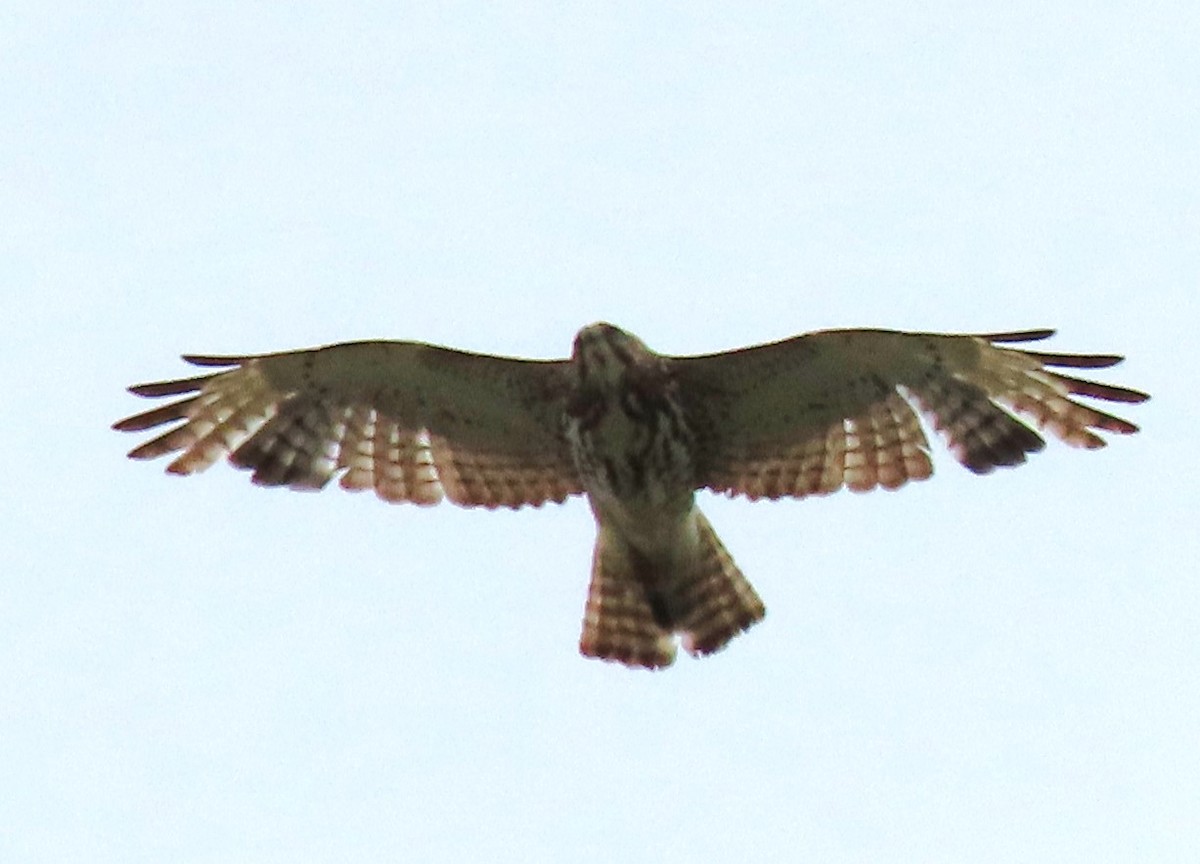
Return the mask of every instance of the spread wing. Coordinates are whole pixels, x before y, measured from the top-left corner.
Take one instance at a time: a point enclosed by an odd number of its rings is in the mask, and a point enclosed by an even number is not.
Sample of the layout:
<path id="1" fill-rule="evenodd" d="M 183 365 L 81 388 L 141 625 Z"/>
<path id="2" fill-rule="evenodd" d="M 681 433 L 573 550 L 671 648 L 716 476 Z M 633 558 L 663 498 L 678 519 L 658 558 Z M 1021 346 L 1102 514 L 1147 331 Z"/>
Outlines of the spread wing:
<path id="1" fill-rule="evenodd" d="M 1139 391 L 1078 379 L 1054 370 L 1106 368 L 1121 362 L 1119 356 L 1038 353 L 1006 346 L 1049 338 L 1054 330 L 982 335 L 944 335 L 875 330 L 835 330 L 814 333 L 763 346 L 706 356 L 671 358 L 670 362 L 700 438 L 700 486 L 754 499 L 829 493 L 845 486 L 856 491 L 896 487 L 932 475 L 929 447 L 918 419 L 918 409 L 944 437 L 957 460 L 976 474 L 1019 464 L 1045 444 L 1038 432 L 1017 418 L 1021 414 L 1070 445 L 1092 449 L 1106 445 L 1095 431 L 1128 434 L 1138 431 L 1134 424 L 1076 401 L 1075 396 L 1134 404 L 1149 398 Z"/>
<path id="2" fill-rule="evenodd" d="M 255 484 L 305 489 L 322 488 L 337 474 L 344 489 L 372 489 L 385 501 L 433 504 L 445 497 L 462 506 L 511 507 L 561 501 L 583 490 L 560 427 L 568 364 L 563 361 L 529 361 L 468 353 L 419 343 L 374 341 L 347 343 L 309 350 L 250 356 L 185 356 L 194 365 L 223 369 L 204 376 L 132 386 L 131 392 L 144 397 L 186 397 L 117 422 L 118 431 L 140 431 L 178 424 L 130 452 L 131 459 L 147 459 L 178 453 L 166 470 L 185 475 L 202 471 L 226 454 L 235 466 L 252 470 Z"/>

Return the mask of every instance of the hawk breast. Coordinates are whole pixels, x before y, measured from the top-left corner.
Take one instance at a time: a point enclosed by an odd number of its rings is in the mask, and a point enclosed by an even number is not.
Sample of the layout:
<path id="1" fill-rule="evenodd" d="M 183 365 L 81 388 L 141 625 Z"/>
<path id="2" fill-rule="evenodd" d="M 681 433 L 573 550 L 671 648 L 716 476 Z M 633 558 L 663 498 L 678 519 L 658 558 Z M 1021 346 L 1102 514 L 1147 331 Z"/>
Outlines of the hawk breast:
<path id="1" fill-rule="evenodd" d="M 595 324 L 579 332 L 573 354 L 574 388 L 566 403 L 565 434 L 583 486 L 594 506 L 604 511 L 617 510 L 635 518 L 650 517 L 655 511 L 676 512 L 690 508 L 696 475 L 695 438 L 663 359 L 627 332 L 606 324 Z"/>

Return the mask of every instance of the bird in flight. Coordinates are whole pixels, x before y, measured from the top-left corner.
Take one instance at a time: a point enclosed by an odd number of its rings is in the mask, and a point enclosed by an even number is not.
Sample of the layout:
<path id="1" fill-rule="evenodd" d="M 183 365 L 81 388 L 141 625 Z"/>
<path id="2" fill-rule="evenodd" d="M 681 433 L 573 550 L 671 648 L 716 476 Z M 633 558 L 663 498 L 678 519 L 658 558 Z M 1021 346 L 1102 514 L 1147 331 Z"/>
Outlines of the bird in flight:
<path id="1" fill-rule="evenodd" d="M 1046 353 L 1010 346 L 1049 338 L 1054 330 L 954 335 L 864 329 L 826 330 L 739 350 L 696 356 L 658 355 L 632 334 L 603 322 L 578 331 L 569 360 L 529 360 L 473 353 L 417 342 L 361 341 L 288 352 L 240 356 L 184 356 L 186 362 L 216 371 L 196 377 L 132 386 L 138 397 L 184 397 L 117 422 L 114 429 L 131 432 L 169 427 L 128 454 L 138 460 L 174 455 L 166 471 L 183 476 L 203 471 L 225 455 L 258 485 L 318 490 L 336 476 L 344 490 L 373 490 L 383 501 L 514 509 L 584 495 L 594 515 L 597 533 L 580 643 L 581 654 L 635 667 L 660 668 L 672 664 L 679 643 L 692 655 L 712 654 L 765 616 L 764 605 L 695 503 L 697 489 L 757 500 L 898 487 L 931 476 L 930 449 L 918 414 L 941 434 L 956 460 L 977 475 L 1022 463 L 1045 442 L 1019 415 L 1075 448 L 1104 447 L 1097 431 L 1130 435 L 1137 426 L 1073 398 L 1140 404 L 1147 393 L 1072 377 L 1055 370 L 1108 368 L 1120 362 L 1120 356 Z"/>

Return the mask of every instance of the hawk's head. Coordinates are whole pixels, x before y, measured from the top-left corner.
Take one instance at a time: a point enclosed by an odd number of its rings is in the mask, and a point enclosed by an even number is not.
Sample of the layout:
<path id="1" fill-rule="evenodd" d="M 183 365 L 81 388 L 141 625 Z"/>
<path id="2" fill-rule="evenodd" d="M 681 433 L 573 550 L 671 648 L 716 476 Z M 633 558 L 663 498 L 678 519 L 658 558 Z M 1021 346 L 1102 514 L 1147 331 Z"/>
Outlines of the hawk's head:
<path id="1" fill-rule="evenodd" d="M 605 322 L 599 322 L 580 329 L 575 339 L 572 354 L 572 361 L 582 382 L 599 385 L 618 383 L 630 368 L 656 365 L 657 356 L 639 339 L 626 331 Z"/>
<path id="2" fill-rule="evenodd" d="M 649 349 L 639 338 L 610 324 L 601 322 L 584 327 L 576 336 L 572 356 L 576 377 L 576 388 L 568 404 L 568 414 L 586 419 L 585 425 L 592 425 L 602 417 L 610 404 L 617 405 L 625 416 L 644 423 L 654 422 L 654 415 L 678 412 L 678 405 L 669 404 L 676 398 L 665 358 Z"/>

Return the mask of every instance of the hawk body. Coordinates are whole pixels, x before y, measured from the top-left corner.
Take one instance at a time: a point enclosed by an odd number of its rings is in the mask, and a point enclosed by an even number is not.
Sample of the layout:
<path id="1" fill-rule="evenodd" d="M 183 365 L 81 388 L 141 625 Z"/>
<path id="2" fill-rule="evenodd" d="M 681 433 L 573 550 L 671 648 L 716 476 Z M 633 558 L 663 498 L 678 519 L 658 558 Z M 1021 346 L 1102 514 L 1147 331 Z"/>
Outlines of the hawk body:
<path id="1" fill-rule="evenodd" d="M 693 653 L 710 653 L 764 616 L 765 608 L 695 505 L 697 442 L 665 359 L 651 352 L 639 339 L 611 325 L 599 324 L 583 329 L 576 338 L 572 360 L 576 387 L 568 398 L 565 426 L 577 473 L 599 527 L 581 644 L 583 654 L 652 668 L 671 664 L 675 654 L 674 633 L 682 633 L 685 647 Z"/>
<path id="2" fill-rule="evenodd" d="M 960 463 L 977 474 L 1020 464 L 1045 442 L 1018 414 L 1072 446 L 1094 449 L 1105 445 L 1097 431 L 1129 435 L 1138 427 L 1072 397 L 1133 404 L 1149 398 L 1142 392 L 1071 377 L 1056 370 L 1105 368 L 1120 362 L 1119 356 L 1038 353 L 1008 346 L 1052 336 L 1049 330 L 964 336 L 877 330 L 823 331 L 741 350 L 691 357 L 660 356 L 620 328 L 598 323 L 579 331 L 569 360 L 535 361 L 476 354 L 415 342 L 356 342 L 279 354 L 184 357 L 212 374 L 131 387 L 138 396 L 183 398 L 115 423 L 120 431 L 170 428 L 129 453 L 136 460 L 176 454 L 167 471 L 183 475 L 201 472 L 223 456 L 251 472 L 255 484 L 303 489 L 322 488 L 334 478 L 348 491 L 371 489 L 385 502 L 519 508 L 586 495 L 598 527 L 580 647 L 583 654 L 643 668 L 671 664 L 678 638 L 692 654 L 711 654 L 764 616 L 764 606 L 694 502 L 698 488 L 756 499 L 829 494 L 838 489 L 894 489 L 932 475 L 930 448 L 917 414 L 924 414 Z"/>

